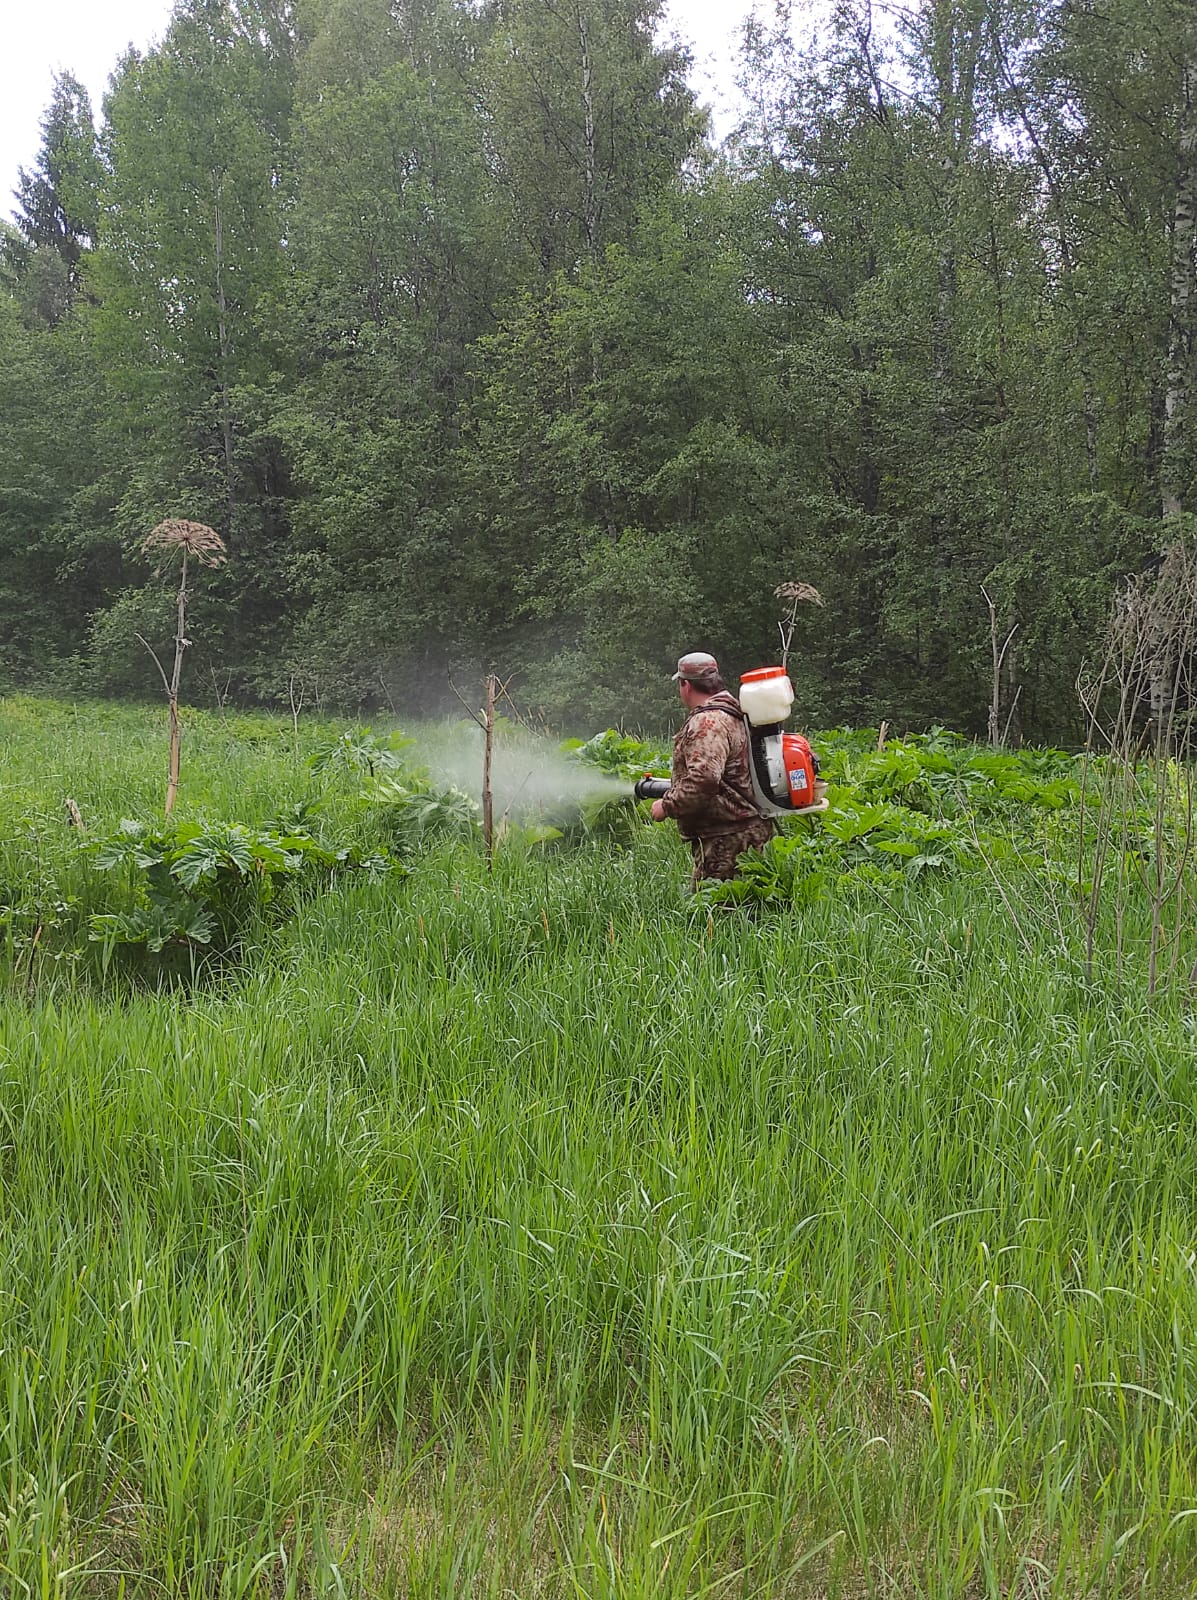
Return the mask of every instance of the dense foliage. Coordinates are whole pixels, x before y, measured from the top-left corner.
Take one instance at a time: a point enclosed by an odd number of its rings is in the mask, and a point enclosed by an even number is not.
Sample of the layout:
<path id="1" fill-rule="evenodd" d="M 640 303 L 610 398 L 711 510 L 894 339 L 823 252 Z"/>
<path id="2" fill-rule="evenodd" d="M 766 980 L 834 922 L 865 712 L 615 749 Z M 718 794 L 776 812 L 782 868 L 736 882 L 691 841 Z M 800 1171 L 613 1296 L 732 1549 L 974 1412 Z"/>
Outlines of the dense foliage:
<path id="1" fill-rule="evenodd" d="M 1197 1291 L 1191 1121 L 1197 1106 L 1191 997 L 1184 984 L 1145 996 L 1147 893 L 1133 877 L 1104 900 L 1091 967 L 1075 888 L 1086 762 L 1049 751 L 996 756 L 942 732 L 878 749 L 877 731 L 836 731 L 817 740 L 838 803 L 818 832 L 802 823 L 750 869 L 751 908 L 683 899 L 689 860 L 674 828 L 639 823 L 620 843 L 504 837 L 488 873 L 468 802 L 418 770 L 456 731 L 372 729 L 258 714 L 185 711 L 183 781 L 169 831 L 160 819 L 166 711 L 0 700 L 0 1285 L 0 1589 L 6 1595 L 246 1600 L 483 1596 L 594 1600 L 1062 1595 L 1190 1597 L 1197 1577 Z M 664 753 L 609 733 L 561 757 L 548 790 L 612 786 Z M 112 918 L 149 910 L 187 894 L 207 926 L 175 923 L 101 959 Z M 384 840 L 404 871 L 366 859 Z"/>
<path id="2" fill-rule="evenodd" d="M 346 875 L 396 879 L 438 843 L 476 844 L 480 836 L 481 735 L 468 720 L 419 725 L 418 735 L 265 717 L 190 712 L 187 719 L 188 773 L 181 816 L 158 822 L 146 796 L 129 795 L 116 816 L 107 786 L 100 829 L 91 825 L 94 787 L 46 808 L 43 785 L 10 784 L 0 801 L 0 920 L 10 959 L 83 965 L 98 955 L 105 977 L 115 951 L 124 957 L 119 976 L 197 980 L 255 947 L 315 893 L 334 889 Z M 1157 898 L 1177 899 L 1176 914 L 1184 922 L 1192 825 L 1187 780 L 1165 761 L 1162 796 L 1150 767 L 1123 776 L 1134 791 L 1120 801 L 1118 824 L 1101 809 L 1109 762 L 1041 748 L 997 752 L 944 729 L 888 741 L 875 729 L 838 728 L 815 735 L 830 809 L 818 816 L 783 819 L 772 843 L 746 857 L 738 883 L 705 885 L 698 900 L 704 908 L 750 902 L 789 908 L 864 889 L 887 894 L 928 875 L 1000 882 L 1013 870 L 1027 896 L 1069 901 L 1068 917 L 1080 928 L 1101 857 L 1126 857 L 1112 889 L 1121 917 L 1132 855 L 1140 902 L 1150 900 L 1152 854 L 1161 858 Z M 551 853 L 601 841 L 615 850 L 642 846 L 648 808 L 632 795 L 636 777 L 669 771 L 669 747 L 608 729 L 590 739 L 555 742 L 501 718 L 493 766 L 498 842 L 505 851 Z M 133 712 L 11 698 L 3 705 L 10 768 L 30 762 L 37 744 L 80 736 L 81 722 L 106 740 L 109 726 L 128 729 L 140 750 L 152 723 Z M 248 808 L 235 788 L 214 798 L 206 767 L 236 764 L 252 752 L 274 770 L 268 794 Z M 1184 881 L 1163 889 L 1175 867 Z"/>
<path id="3" fill-rule="evenodd" d="M 774 653 L 773 587 L 794 577 L 818 584 L 828 605 L 800 634 L 794 670 L 811 721 L 943 722 L 982 733 L 993 697 L 990 631 L 1009 636 L 994 708 L 1000 728 L 1063 739 L 1077 730 L 1073 683 L 1118 579 L 1187 531 L 1193 473 L 1194 245 L 1197 211 L 1197 23 L 1178 0 L 923 0 L 899 9 L 843 0 L 811 47 L 798 52 L 785 25 L 751 24 L 743 39 L 744 124 L 715 147 L 686 82 L 686 51 L 663 43 L 659 0 L 409 0 L 180 0 L 161 46 L 117 65 L 97 132 L 84 91 L 64 73 L 46 114 L 40 160 L 22 179 L 0 274 L 0 670 L 7 682 L 145 692 L 153 669 L 135 635 L 167 640 L 170 602 L 130 551 L 163 516 L 195 517 L 222 533 L 231 559 L 194 597 L 189 693 L 286 702 L 297 688 L 332 705 L 442 705 L 449 677 L 497 664 L 561 726 L 664 720 L 666 662 L 687 644 L 710 644 L 734 672 Z"/>

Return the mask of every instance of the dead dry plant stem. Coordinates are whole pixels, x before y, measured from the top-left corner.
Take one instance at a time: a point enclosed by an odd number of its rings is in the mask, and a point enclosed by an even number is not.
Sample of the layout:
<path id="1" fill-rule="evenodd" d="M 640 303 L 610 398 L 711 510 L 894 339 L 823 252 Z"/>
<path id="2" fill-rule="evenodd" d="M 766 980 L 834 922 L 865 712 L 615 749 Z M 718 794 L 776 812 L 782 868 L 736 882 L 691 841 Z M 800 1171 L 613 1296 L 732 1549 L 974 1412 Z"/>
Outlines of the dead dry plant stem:
<path id="1" fill-rule="evenodd" d="M 1022 919 L 1012 902 L 989 856 L 982 845 L 974 822 L 970 815 L 968 823 L 975 847 L 982 862 L 993 881 L 1021 944 L 1028 958 L 1033 959 L 1034 953 L 1033 946 L 1024 929 Z"/>
<path id="2" fill-rule="evenodd" d="M 1135 910 L 1146 902 L 1145 994 L 1152 999 L 1179 974 L 1193 907 L 1194 809 L 1189 763 L 1193 754 L 1190 708 L 1194 689 L 1192 665 L 1197 644 L 1197 563 L 1179 538 L 1163 557 L 1157 569 L 1128 583 L 1116 598 L 1108 624 L 1104 659 L 1096 673 L 1079 675 L 1078 693 L 1089 726 L 1079 819 L 1078 876 L 1086 925 L 1086 973 L 1093 975 L 1103 914 L 1111 915 L 1114 965 L 1119 986 L 1128 980 L 1134 950 Z M 1102 759 L 1100 784 L 1090 783 L 1097 753 Z M 1189 963 L 1189 981 L 1197 971 L 1197 963 Z"/>
<path id="3" fill-rule="evenodd" d="M 487 872 L 493 871 L 494 834 L 492 772 L 495 707 L 497 684 L 496 676 L 492 673 L 487 675 L 484 730 L 485 735 L 482 797 L 483 833 Z"/>
<path id="4" fill-rule="evenodd" d="M 1010 733 L 1018 707 L 1023 687 L 1020 683 L 1016 688 L 1010 704 L 1010 708 L 1002 734 L 1002 747 L 1008 746 Z"/>
<path id="5" fill-rule="evenodd" d="M 1070 945 L 1057 889 L 1050 872 L 1050 857 L 1047 841 L 1041 841 L 1038 853 L 1031 847 L 1026 850 L 1016 840 L 1011 842 L 1010 847 L 1020 869 L 1017 882 L 1031 882 L 1036 886 L 1033 893 L 1015 893 L 1013 879 L 1006 878 L 1006 886 L 1010 892 L 1011 905 L 1020 917 L 1048 932 L 1054 932 L 1061 952 L 1066 954 Z M 987 855 L 974 821 L 970 818 L 969 825 L 973 841 L 978 853 L 987 864 L 992 875 L 996 875 L 997 869 L 993 858 Z"/>
<path id="6" fill-rule="evenodd" d="M 225 720 L 225 713 L 228 700 L 232 677 L 232 669 L 226 669 L 225 685 L 222 690 L 216 669 L 210 666 L 209 673 L 213 686 L 214 695 L 222 721 Z"/>
<path id="7" fill-rule="evenodd" d="M 483 836 L 487 871 L 493 871 L 494 837 L 492 768 L 496 700 L 507 697 L 508 683 L 501 682 L 493 672 L 487 675 L 483 714 L 476 713 L 450 679 L 449 686 L 472 720 L 484 731 L 484 751 L 482 793 Z"/>
<path id="8" fill-rule="evenodd" d="M 165 816 L 170 817 L 178 791 L 180 770 L 181 732 L 178 704 L 183 655 L 190 642 L 186 636 L 187 577 L 189 555 L 194 555 L 199 564 L 214 568 L 223 565 L 227 554 L 224 542 L 214 530 L 203 524 L 183 519 L 167 519 L 154 528 L 141 543 L 142 554 L 181 558 L 180 580 L 176 600 L 175 653 L 172 674 L 169 680 L 156 653 L 141 635 L 136 635 L 153 657 L 166 690 L 170 714 L 170 747 L 168 781 L 164 810 Z"/>
<path id="9" fill-rule="evenodd" d="M 301 675 L 292 672 L 289 676 L 288 686 L 293 728 L 293 747 L 295 758 L 298 759 L 299 749 L 299 718 L 306 699 L 306 682 Z"/>
<path id="10" fill-rule="evenodd" d="M 546 726 L 536 727 L 531 714 L 517 706 L 510 693 L 510 685 L 513 680 L 509 679 L 497 685 L 496 700 L 504 702 L 507 708 L 505 714 L 521 727 L 534 736 L 547 736 Z"/>
<path id="11" fill-rule="evenodd" d="M 480 728 L 485 728 L 484 719 L 473 709 L 450 679 L 448 685 L 465 710 L 467 714 Z"/>
<path id="12" fill-rule="evenodd" d="M 1007 654 L 1019 627 L 1017 622 L 1009 629 L 1003 642 L 999 646 L 998 637 L 997 608 L 986 587 L 982 584 L 981 589 L 989 611 L 992 666 L 991 700 L 988 719 L 989 742 L 994 749 L 1001 748 L 1009 732 L 1017 706 L 1018 694 L 1014 697 L 1003 729 L 1001 723 L 1001 685 L 1002 671 Z"/>
<path id="13" fill-rule="evenodd" d="M 180 750 L 181 746 L 177 698 L 179 653 L 176 649 L 176 668 L 173 677 L 169 680 L 156 651 L 140 633 L 134 636 L 141 642 L 153 659 L 158 669 L 168 701 L 170 717 L 170 746 L 167 790 L 163 814 L 169 818 L 178 789 Z"/>
<path id="14" fill-rule="evenodd" d="M 804 582 L 795 580 L 781 583 L 774 590 L 774 597 L 790 601 L 789 615 L 778 622 L 781 644 L 781 668 L 788 672 L 788 658 L 796 625 L 799 605 L 807 602 L 821 607 L 825 604 L 820 593 L 814 586 Z"/>
<path id="15" fill-rule="evenodd" d="M 29 964 L 26 981 L 26 1001 L 32 1001 L 36 987 L 36 961 L 38 948 L 44 929 L 44 924 L 39 922 L 29 945 Z"/>
<path id="16" fill-rule="evenodd" d="M 168 784 L 164 810 L 165 816 L 170 816 L 176 799 L 179 785 L 181 752 L 181 731 L 179 717 L 178 701 L 183 655 L 190 641 L 185 636 L 185 624 L 187 593 L 187 551 L 184 546 L 182 553 L 180 584 L 177 596 L 177 624 L 175 640 L 175 654 L 169 690 L 170 714 L 170 750 Z"/>

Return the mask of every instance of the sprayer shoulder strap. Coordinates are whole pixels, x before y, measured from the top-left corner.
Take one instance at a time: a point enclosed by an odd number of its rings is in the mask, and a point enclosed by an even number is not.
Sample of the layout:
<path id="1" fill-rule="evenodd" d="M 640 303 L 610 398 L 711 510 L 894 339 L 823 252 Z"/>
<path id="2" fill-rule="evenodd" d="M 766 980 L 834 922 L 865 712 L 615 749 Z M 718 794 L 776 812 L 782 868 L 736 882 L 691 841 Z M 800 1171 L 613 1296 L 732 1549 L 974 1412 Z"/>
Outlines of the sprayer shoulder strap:
<path id="1" fill-rule="evenodd" d="M 697 708 L 689 714 L 692 719 L 707 712 L 714 711 L 721 712 L 742 723 L 745 721 L 745 715 L 741 708 L 719 704 L 709 704 Z"/>

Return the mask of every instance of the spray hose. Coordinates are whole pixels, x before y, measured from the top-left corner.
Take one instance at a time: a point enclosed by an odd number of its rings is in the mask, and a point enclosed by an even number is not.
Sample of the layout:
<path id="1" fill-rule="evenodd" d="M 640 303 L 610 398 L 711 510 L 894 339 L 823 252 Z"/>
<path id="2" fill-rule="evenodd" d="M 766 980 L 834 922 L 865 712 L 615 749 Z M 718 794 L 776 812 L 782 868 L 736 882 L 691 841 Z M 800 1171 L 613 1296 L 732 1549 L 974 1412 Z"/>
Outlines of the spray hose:
<path id="1" fill-rule="evenodd" d="M 668 791 L 670 787 L 670 780 L 656 777 L 650 774 L 646 774 L 635 783 L 633 792 L 637 800 L 654 800 L 662 798 Z"/>

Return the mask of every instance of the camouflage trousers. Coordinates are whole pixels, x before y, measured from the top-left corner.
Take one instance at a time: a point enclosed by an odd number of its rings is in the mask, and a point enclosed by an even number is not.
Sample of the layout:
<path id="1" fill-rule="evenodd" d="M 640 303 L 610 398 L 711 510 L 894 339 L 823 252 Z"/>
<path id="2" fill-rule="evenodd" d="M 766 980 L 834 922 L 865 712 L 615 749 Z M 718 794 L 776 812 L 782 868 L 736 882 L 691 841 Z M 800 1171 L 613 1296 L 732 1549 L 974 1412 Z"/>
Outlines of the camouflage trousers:
<path id="1" fill-rule="evenodd" d="M 761 848 L 774 834 L 774 824 L 769 818 L 760 818 L 747 823 L 733 831 L 689 841 L 693 859 L 692 888 L 696 888 L 703 880 L 729 880 L 738 876 L 738 857 L 748 850 Z"/>

